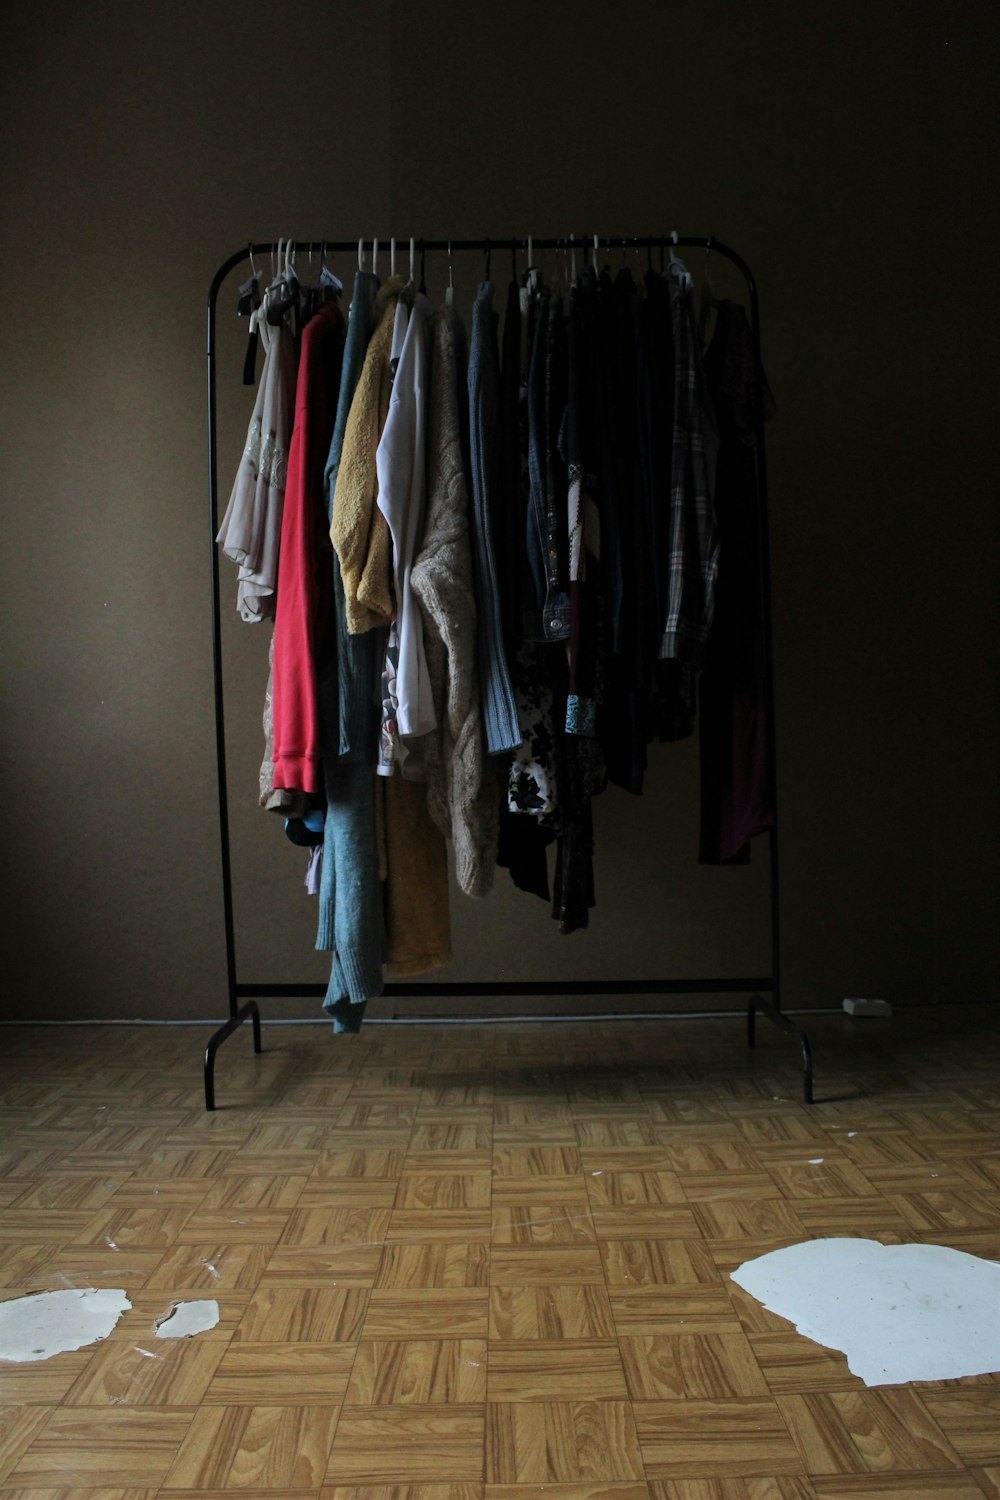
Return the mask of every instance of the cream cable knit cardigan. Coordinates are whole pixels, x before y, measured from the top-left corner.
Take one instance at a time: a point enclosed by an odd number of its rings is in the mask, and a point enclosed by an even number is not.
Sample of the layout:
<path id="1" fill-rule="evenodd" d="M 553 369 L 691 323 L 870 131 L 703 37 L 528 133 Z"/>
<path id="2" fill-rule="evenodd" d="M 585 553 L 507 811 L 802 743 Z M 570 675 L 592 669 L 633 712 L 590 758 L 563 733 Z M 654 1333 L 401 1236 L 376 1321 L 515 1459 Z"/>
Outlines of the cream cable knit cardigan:
<path id="1" fill-rule="evenodd" d="M 453 840 L 457 881 L 464 894 L 483 898 L 493 885 L 498 839 L 499 787 L 484 748 L 479 703 L 473 565 L 468 523 L 469 498 L 464 462 L 458 384 L 464 389 L 464 331 L 457 312 L 445 306 L 432 319 L 431 381 L 427 446 L 428 494 L 424 534 L 411 573 L 411 586 L 424 616 L 425 648 L 438 727 L 419 741 L 425 752 L 428 809 L 439 828 Z"/>

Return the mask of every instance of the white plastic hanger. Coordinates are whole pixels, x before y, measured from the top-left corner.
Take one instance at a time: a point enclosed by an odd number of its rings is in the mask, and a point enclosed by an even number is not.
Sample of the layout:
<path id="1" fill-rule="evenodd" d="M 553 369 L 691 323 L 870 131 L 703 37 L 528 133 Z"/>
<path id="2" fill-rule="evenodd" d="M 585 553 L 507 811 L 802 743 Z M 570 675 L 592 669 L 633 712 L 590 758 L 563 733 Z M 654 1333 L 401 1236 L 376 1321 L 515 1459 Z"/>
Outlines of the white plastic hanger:
<path id="1" fill-rule="evenodd" d="M 692 285 L 693 279 L 684 263 L 680 260 L 678 252 L 678 235 L 676 230 L 672 230 L 670 237 L 672 247 L 669 264 L 669 272 L 684 288 Z"/>
<path id="2" fill-rule="evenodd" d="M 358 245 L 358 271 L 364 271 L 365 267 L 364 262 L 364 242 L 363 238 L 359 238 Z"/>
<path id="3" fill-rule="evenodd" d="M 372 264 L 372 272 L 377 275 L 377 262 L 378 258 L 379 242 L 377 238 L 373 239 Z"/>

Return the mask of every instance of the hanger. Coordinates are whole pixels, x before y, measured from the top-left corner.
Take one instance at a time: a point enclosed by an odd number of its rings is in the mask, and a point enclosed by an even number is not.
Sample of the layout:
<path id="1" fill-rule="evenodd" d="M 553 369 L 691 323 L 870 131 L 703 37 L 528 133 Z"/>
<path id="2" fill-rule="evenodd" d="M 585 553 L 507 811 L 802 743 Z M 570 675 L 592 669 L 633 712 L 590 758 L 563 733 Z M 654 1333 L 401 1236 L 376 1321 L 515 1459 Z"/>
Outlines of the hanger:
<path id="1" fill-rule="evenodd" d="M 396 242 L 394 237 L 390 237 L 390 276 L 393 277 L 396 275 Z"/>
<path id="2" fill-rule="evenodd" d="M 535 266 L 533 254 L 533 238 L 530 233 L 527 237 L 527 273 L 526 277 L 528 288 L 533 293 L 538 283 L 539 275 L 539 268 Z"/>
<path id="3" fill-rule="evenodd" d="M 249 255 L 251 271 L 250 277 L 239 286 L 237 313 L 239 317 L 250 316 L 254 310 L 260 306 L 261 297 L 259 285 L 262 273 L 254 264 L 252 242 L 249 248 Z"/>
<path id="4" fill-rule="evenodd" d="M 363 272 L 365 268 L 364 261 L 364 242 L 363 238 L 359 238 L 358 245 L 358 270 Z"/>
<path id="5" fill-rule="evenodd" d="M 239 288 L 237 311 L 238 316 L 249 318 L 248 344 L 245 356 L 242 379 L 244 385 L 253 386 L 256 381 L 256 358 L 259 340 L 258 325 L 261 302 L 260 281 L 262 273 L 254 264 L 252 242 L 249 247 L 251 275 Z"/>
<path id="6" fill-rule="evenodd" d="M 295 312 L 296 333 L 299 329 L 300 290 L 291 252 L 293 242 L 278 240 L 278 272 L 269 289 L 273 295 L 269 298 L 266 316 L 268 324 L 272 326 L 280 326 L 289 310 Z M 284 264 L 282 268 L 282 247 L 284 243 Z"/>
<path id="7" fill-rule="evenodd" d="M 702 284 L 699 308 L 699 330 L 703 344 L 707 343 L 707 338 L 712 311 L 717 310 L 723 305 L 722 300 L 714 295 L 711 285 L 711 252 L 714 241 L 714 236 L 710 236 L 706 242 L 705 249 L 704 279 Z"/>
<path id="8" fill-rule="evenodd" d="M 373 239 L 372 262 L 372 272 L 377 275 L 377 265 L 379 242 L 377 238 Z"/>
<path id="9" fill-rule="evenodd" d="M 409 280 L 411 284 L 415 283 L 415 241 L 412 235 L 409 241 Z"/>
<path id="10" fill-rule="evenodd" d="M 449 239 L 448 244 L 448 285 L 445 294 L 445 305 L 449 308 L 453 307 L 454 297 L 453 272 L 452 263 L 452 249 L 451 242 Z"/>
<path id="11" fill-rule="evenodd" d="M 678 235 L 676 230 L 672 230 L 670 236 L 672 248 L 669 264 L 669 273 L 682 287 L 690 288 L 693 283 L 693 279 L 687 269 L 686 265 L 680 260 L 678 252 Z"/>

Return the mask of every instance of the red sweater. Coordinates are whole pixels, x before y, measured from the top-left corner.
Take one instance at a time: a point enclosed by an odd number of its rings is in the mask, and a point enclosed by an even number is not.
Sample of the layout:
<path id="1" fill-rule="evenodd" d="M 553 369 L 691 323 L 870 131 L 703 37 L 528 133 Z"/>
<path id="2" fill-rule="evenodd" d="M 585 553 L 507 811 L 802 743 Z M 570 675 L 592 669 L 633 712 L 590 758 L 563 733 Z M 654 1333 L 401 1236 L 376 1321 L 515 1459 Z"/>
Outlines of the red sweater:
<path id="1" fill-rule="evenodd" d="M 273 663 L 273 787 L 310 793 L 322 788 L 321 752 L 315 666 L 316 650 L 325 640 L 331 616 L 332 562 L 329 526 L 322 497 L 322 477 L 334 423 L 345 333 L 344 319 L 337 302 L 326 303 L 317 310 L 303 331 L 296 387 L 294 424 L 290 441 L 278 564 Z"/>

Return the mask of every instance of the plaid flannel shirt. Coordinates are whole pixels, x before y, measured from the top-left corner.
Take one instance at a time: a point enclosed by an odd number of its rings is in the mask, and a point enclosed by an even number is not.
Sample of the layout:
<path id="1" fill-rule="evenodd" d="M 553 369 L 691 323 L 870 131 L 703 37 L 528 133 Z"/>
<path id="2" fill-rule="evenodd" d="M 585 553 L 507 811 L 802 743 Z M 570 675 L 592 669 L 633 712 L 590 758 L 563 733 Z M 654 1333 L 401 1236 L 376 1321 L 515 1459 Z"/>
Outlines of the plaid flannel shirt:
<path id="1" fill-rule="evenodd" d="M 670 284 L 675 373 L 669 529 L 669 581 L 667 610 L 659 652 L 660 659 L 674 659 L 695 671 L 700 667 L 712 622 L 719 550 L 713 498 L 718 432 L 703 373 L 689 276 Z"/>

